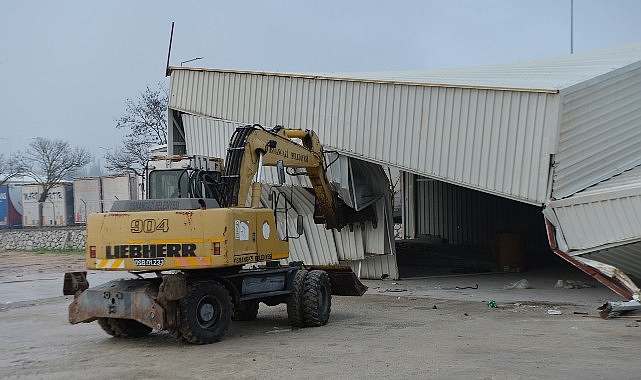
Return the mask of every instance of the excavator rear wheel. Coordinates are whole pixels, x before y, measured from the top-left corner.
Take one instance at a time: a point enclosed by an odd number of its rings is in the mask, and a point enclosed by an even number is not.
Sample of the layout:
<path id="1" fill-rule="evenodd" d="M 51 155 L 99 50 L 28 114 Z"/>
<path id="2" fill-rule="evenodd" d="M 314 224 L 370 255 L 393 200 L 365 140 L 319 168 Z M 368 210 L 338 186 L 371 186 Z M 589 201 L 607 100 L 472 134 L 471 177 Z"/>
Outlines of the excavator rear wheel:
<path id="1" fill-rule="evenodd" d="M 189 285 L 188 295 L 184 299 L 180 300 L 178 313 L 179 317 L 179 324 L 178 329 L 184 342 L 195 344 L 206 344 L 217 342 L 221 338 L 228 327 L 231 321 L 233 307 L 230 295 L 227 289 L 221 284 L 215 281 L 206 281 L 202 282 L 195 282 Z"/>
<path id="2" fill-rule="evenodd" d="M 329 319 L 331 308 L 331 284 L 328 274 L 322 270 L 312 270 L 307 275 L 305 279 L 303 291 L 303 314 L 305 325 L 309 327 L 316 327 L 325 325 Z"/>
<path id="3" fill-rule="evenodd" d="M 100 326 L 106 333 L 115 337 L 124 338 L 139 338 L 148 335 L 152 330 L 152 328 L 132 319 L 108 318 L 99 318 L 98 322 Z"/>

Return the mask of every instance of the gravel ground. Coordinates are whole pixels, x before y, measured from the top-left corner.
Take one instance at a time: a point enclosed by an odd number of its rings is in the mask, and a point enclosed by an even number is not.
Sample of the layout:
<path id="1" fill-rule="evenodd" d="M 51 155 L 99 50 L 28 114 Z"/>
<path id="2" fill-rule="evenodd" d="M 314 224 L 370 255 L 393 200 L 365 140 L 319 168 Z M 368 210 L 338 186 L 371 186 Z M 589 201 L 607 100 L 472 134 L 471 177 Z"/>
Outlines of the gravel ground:
<path id="1" fill-rule="evenodd" d="M 402 282 L 367 281 L 371 289 L 362 297 L 334 297 L 329 325 L 318 328 L 297 329 L 289 327 L 284 305 L 269 307 L 262 305 L 257 320 L 249 322 L 234 322 L 223 339 L 213 345 L 197 346 L 180 344 L 165 332 L 155 332 L 141 339 L 118 339 L 107 336 L 96 323 L 73 325 L 67 324 L 67 306 L 72 298 L 59 295 L 63 272 L 83 269 L 84 259 L 82 255 L 38 254 L 19 252 L 2 252 L 0 256 L 0 281 L 4 294 L 25 291 L 23 279 L 28 279 L 30 286 L 48 287 L 51 294 L 17 302 L 9 302 L 0 298 L 0 328 L 3 343 L 0 349 L 0 378 L 55 379 L 83 378 L 100 379 L 202 378 L 245 379 L 309 378 L 314 379 L 372 379 L 376 378 L 413 379 L 440 379 L 599 378 L 636 379 L 641 368 L 638 354 L 641 350 L 641 324 L 638 318 L 599 319 L 593 307 L 583 303 L 555 303 L 527 300 L 539 298 L 530 295 L 519 301 L 499 301 L 499 308 L 489 308 L 484 299 L 469 297 L 473 289 L 448 289 L 446 280 L 414 280 Z M 477 278 L 456 279 L 456 283 L 475 282 Z M 561 315 L 547 314 L 551 308 L 561 311 Z M 501 276 L 500 284 L 511 279 Z"/>

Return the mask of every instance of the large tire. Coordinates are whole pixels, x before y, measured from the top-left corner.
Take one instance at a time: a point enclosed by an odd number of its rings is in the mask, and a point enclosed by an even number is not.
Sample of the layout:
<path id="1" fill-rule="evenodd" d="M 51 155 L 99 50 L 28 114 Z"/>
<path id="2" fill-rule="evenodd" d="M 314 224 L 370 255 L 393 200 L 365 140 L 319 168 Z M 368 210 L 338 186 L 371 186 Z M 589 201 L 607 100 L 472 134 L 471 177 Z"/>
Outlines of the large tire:
<path id="1" fill-rule="evenodd" d="M 152 330 L 152 328 L 132 319 L 108 318 L 99 318 L 98 322 L 100 326 L 106 333 L 115 337 L 124 338 L 139 338 L 148 335 Z"/>
<path id="2" fill-rule="evenodd" d="M 227 289 L 222 285 L 215 281 L 190 283 L 188 295 L 184 299 L 180 300 L 178 313 L 179 317 L 179 325 L 178 330 L 183 341 L 188 343 L 197 344 L 207 344 L 217 342 L 223 336 L 231 321 L 232 311 L 233 308 L 230 295 Z"/>
<path id="3" fill-rule="evenodd" d="M 331 310 L 331 286 L 329 276 L 325 271 L 319 270 L 312 270 L 307 275 L 304 282 L 303 299 L 303 314 L 305 325 L 309 327 L 316 327 L 325 325 L 328 322 Z"/>
<path id="4" fill-rule="evenodd" d="M 238 306 L 234 308 L 234 312 L 231 320 L 238 321 L 250 321 L 256 319 L 259 310 L 259 306 L 260 302 L 255 300 L 241 302 Z"/>
<path id="5" fill-rule="evenodd" d="M 303 312 L 303 295 L 305 280 L 307 274 L 306 270 L 301 269 L 295 274 L 292 286 L 293 290 L 287 301 L 287 313 L 290 324 L 295 327 L 305 327 L 305 322 Z"/>

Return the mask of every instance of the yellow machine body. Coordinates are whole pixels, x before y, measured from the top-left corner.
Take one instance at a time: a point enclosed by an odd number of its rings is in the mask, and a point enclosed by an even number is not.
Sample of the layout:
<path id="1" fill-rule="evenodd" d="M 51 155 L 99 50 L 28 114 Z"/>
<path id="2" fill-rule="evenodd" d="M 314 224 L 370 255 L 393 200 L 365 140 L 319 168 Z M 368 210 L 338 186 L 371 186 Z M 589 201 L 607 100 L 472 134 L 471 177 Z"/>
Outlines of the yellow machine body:
<path id="1" fill-rule="evenodd" d="M 90 214 L 87 224 L 87 241 L 86 256 L 88 269 L 132 271 L 155 271 L 222 268 L 273 260 L 287 259 L 288 255 L 288 242 L 279 239 L 273 211 L 269 209 L 231 208 L 212 208 L 210 209 L 155 211 L 118 212 Z"/>

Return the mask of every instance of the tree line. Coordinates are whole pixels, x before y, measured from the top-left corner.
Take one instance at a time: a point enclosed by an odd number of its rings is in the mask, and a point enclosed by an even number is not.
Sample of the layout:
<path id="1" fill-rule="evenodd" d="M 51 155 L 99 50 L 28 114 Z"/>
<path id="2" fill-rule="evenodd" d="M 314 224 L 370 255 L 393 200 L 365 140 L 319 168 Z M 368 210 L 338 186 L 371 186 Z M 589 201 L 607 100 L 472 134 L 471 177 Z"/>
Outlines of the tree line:
<path id="1" fill-rule="evenodd" d="M 115 127 L 127 131 L 120 145 L 105 154 L 106 169 L 116 174 L 133 174 L 142 176 L 152 147 L 167 144 L 167 117 L 168 91 L 162 82 L 154 88 L 147 86 L 145 90 L 135 98 L 126 98 L 125 103 L 125 112 L 115 120 Z M 40 220 L 42 215 L 42 204 L 47 198 L 49 191 L 77 170 L 89 164 L 93 158 L 89 151 L 80 147 L 73 147 L 66 141 L 54 138 L 36 137 L 30 141 L 26 150 L 6 157 L 0 152 L 0 186 L 13 178 L 27 176 L 32 178 L 42 189 L 39 199 Z"/>

